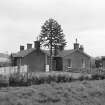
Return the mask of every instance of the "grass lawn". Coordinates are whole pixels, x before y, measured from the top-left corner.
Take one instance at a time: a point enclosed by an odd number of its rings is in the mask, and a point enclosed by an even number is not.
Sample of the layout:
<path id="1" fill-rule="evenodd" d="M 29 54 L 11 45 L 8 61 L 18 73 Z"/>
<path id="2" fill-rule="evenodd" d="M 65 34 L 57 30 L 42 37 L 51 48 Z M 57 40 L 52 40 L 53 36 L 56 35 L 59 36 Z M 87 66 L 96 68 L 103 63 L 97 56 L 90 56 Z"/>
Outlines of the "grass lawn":
<path id="1" fill-rule="evenodd" d="M 79 81 L 68 83 L 59 83 L 59 84 L 52 82 L 51 84 L 47 84 L 35 85 L 27 87 L 15 87 L 1 88 L 0 91 L 0 105 L 105 105 L 105 80 L 97 80 L 93 81 Z"/>

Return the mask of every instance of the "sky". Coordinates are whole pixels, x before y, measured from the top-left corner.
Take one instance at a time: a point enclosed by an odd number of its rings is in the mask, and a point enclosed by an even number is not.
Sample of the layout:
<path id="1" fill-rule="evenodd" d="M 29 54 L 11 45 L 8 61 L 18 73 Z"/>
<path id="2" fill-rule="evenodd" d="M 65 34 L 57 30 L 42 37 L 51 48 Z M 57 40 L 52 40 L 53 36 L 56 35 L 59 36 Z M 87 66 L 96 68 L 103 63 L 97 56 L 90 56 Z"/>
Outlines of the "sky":
<path id="1" fill-rule="evenodd" d="M 105 56 L 105 4 L 104 0 L 0 0 L 0 52 L 7 53 L 11 53 L 19 51 L 20 44 L 21 45 L 25 45 L 25 49 L 27 43 L 32 43 L 33 45 L 36 38 L 40 33 L 41 27 L 44 23 L 44 22 L 50 18 L 52 18 L 56 20 L 61 26 L 65 35 L 65 40 L 66 38 L 67 44 L 66 49 L 72 49 L 76 38 L 78 39 L 78 43 L 79 43 L 84 46 L 84 51 L 89 55 L 94 57 L 99 56 Z"/>

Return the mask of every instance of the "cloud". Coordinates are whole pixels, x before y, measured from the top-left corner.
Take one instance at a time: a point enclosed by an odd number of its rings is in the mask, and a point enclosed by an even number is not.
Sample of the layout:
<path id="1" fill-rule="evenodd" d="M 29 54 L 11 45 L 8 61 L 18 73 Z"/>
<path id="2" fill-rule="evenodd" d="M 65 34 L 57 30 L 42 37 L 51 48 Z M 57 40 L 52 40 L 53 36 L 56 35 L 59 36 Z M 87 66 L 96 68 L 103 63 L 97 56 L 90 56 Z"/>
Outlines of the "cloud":
<path id="1" fill-rule="evenodd" d="M 1 47 L 2 51 L 7 50 L 10 52 L 13 51 L 17 51 L 20 43 L 25 44 L 29 42 L 34 41 L 37 35 L 39 35 L 41 26 L 44 22 L 47 19 L 51 17 L 57 20 L 59 24 L 61 24 L 65 34 L 66 34 L 66 38 L 69 44 L 70 42 L 69 48 L 72 45 L 70 44 L 74 42 L 75 37 L 79 36 L 81 42 L 82 40 L 84 45 L 86 45 L 86 51 L 95 56 L 99 54 L 100 55 L 105 54 L 101 52 L 103 51 L 97 50 L 100 48 L 104 48 L 100 45 L 103 45 L 105 41 L 103 37 L 105 33 L 104 31 L 105 29 L 105 4 L 104 0 L 55 0 L 1 0 L 0 3 L 0 49 Z M 93 53 L 92 48 L 94 48 L 95 52 L 97 51 L 97 54 Z M 97 40 L 101 41 L 97 44 Z M 102 39 L 99 39 L 101 35 Z M 89 38 L 92 37 L 91 39 Z"/>

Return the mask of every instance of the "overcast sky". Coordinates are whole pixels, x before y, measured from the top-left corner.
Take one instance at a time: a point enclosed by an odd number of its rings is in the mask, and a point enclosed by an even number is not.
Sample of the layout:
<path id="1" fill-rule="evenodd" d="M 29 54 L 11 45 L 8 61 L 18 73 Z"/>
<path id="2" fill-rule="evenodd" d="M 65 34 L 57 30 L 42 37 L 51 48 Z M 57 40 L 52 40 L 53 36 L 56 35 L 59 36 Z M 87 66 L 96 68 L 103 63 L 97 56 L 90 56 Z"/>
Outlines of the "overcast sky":
<path id="1" fill-rule="evenodd" d="M 63 31 L 66 36 L 66 39 L 68 43 L 67 45 L 67 49 L 72 49 L 76 38 L 78 38 L 78 42 L 84 46 L 85 50 L 85 52 L 91 56 L 105 56 L 105 4 L 104 0 L 0 0 L 0 52 L 4 52 L 8 51 L 9 53 L 18 51 L 19 49 L 20 43 L 21 45 L 25 45 L 28 43 L 32 43 L 37 39 L 35 38 L 39 35 L 41 28 L 46 19 L 52 18 L 58 21 L 58 22 L 62 27 Z"/>

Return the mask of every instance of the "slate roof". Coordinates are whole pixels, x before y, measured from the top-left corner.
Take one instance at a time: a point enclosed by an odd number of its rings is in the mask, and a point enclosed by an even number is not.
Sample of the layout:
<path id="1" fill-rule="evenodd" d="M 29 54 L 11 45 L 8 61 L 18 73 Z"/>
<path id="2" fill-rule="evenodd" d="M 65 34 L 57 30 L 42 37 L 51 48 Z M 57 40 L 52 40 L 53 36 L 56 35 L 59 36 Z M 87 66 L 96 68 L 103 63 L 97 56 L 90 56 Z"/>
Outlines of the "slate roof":
<path id="1" fill-rule="evenodd" d="M 61 50 L 57 56 L 62 57 L 63 57 L 70 54 L 74 52 L 74 50 L 63 50 L 62 52 Z"/>
<path id="2" fill-rule="evenodd" d="M 28 49 L 26 50 L 20 51 L 16 53 L 13 53 L 12 56 L 15 57 L 23 57 L 27 55 L 33 51 L 35 50 L 33 49 Z"/>
<path id="3" fill-rule="evenodd" d="M 32 49 L 28 49 L 21 51 L 20 51 L 11 55 L 14 57 L 24 57 L 37 49 L 33 48 Z M 71 49 L 73 50 L 66 50 L 60 51 L 58 55 L 56 56 L 59 57 L 64 57 L 76 51 L 78 51 L 88 57 L 91 57 L 89 55 L 85 53 L 78 50 Z M 41 50 L 42 52 L 48 55 L 50 55 L 50 54 L 49 50 Z"/>
<path id="4" fill-rule="evenodd" d="M 77 51 L 90 58 L 90 56 L 84 52 L 80 51 L 81 50 L 77 50 L 71 49 L 73 50 L 63 50 L 61 53 L 60 51 L 58 56 L 60 57 L 64 57 L 75 52 L 76 51 Z"/>
<path id="5" fill-rule="evenodd" d="M 22 51 L 16 52 L 18 53 L 13 53 L 12 56 L 15 57 L 24 57 L 31 53 L 32 52 L 36 50 L 37 49 L 33 48 L 31 49 L 27 49 Z M 49 51 L 47 50 L 41 50 L 42 52 L 49 55 Z"/>

